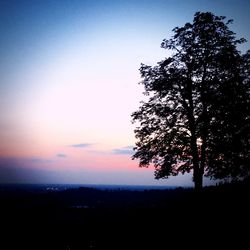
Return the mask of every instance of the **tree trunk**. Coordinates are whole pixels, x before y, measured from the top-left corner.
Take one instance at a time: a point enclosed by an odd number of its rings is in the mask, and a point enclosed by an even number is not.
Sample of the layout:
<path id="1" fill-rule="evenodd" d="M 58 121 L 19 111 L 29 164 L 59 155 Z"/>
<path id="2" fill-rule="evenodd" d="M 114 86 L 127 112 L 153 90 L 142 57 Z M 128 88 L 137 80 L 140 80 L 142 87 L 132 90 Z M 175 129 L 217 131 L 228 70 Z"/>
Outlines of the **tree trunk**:
<path id="1" fill-rule="evenodd" d="M 201 174 L 199 160 L 199 156 L 197 146 L 197 141 L 195 133 L 195 125 L 193 117 L 191 120 L 190 118 L 190 122 L 191 140 L 191 149 L 193 161 L 193 180 L 195 185 L 195 189 L 201 189 L 202 187 L 202 180 L 203 172 L 201 176 Z"/>
<path id="2" fill-rule="evenodd" d="M 196 169 L 194 167 L 194 180 L 195 190 L 201 190 L 203 186 L 203 174 L 198 167 L 198 169 Z"/>
<path id="3" fill-rule="evenodd" d="M 198 190 L 202 188 L 203 184 L 203 178 L 205 166 L 206 156 L 207 139 L 208 135 L 208 130 L 209 122 L 208 117 L 207 102 L 207 98 L 205 92 L 208 89 L 206 81 L 207 71 L 207 56 L 209 55 L 205 55 L 204 63 L 203 68 L 203 72 L 201 88 L 201 100 L 203 108 L 201 117 L 203 118 L 203 126 L 201 130 L 201 137 L 202 141 L 200 157 L 200 163 L 199 170 L 197 176 L 197 183 L 195 183 L 195 189 Z"/>
<path id="4" fill-rule="evenodd" d="M 199 190 L 202 189 L 203 183 L 203 173 L 202 169 L 200 165 L 199 158 L 198 154 L 196 141 L 194 136 L 192 136 L 191 141 L 191 145 L 193 160 L 193 179 L 195 186 L 195 190 Z"/>
<path id="5" fill-rule="evenodd" d="M 192 86 L 192 80 L 191 77 L 187 83 L 188 93 L 188 98 L 189 106 L 186 106 L 187 113 L 189 125 L 189 127 L 191 135 L 191 149 L 193 161 L 193 179 L 195 186 L 195 190 L 199 190 L 202 189 L 203 183 L 203 172 L 205 171 L 201 171 L 200 161 L 198 151 L 197 144 L 196 127 L 196 123 L 194 113 L 193 91 Z"/>

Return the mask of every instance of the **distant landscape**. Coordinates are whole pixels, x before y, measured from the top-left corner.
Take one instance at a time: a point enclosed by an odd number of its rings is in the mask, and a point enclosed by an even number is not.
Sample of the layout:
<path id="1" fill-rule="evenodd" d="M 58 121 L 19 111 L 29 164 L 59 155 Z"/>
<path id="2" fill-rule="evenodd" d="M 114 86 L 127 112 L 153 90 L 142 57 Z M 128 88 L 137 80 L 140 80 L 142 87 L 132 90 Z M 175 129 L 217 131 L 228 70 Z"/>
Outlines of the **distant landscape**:
<path id="1" fill-rule="evenodd" d="M 200 246 L 201 242 L 212 248 L 214 245 L 223 247 L 235 244 L 239 249 L 248 243 L 247 229 L 249 225 L 250 197 L 250 183 L 248 179 L 247 181 L 208 187 L 199 192 L 189 188 L 161 189 L 137 189 L 132 187 L 122 188 L 101 187 L 97 188 L 69 186 L 56 190 L 54 186 L 25 185 L 21 188 L 16 185 L 0 185 L 0 217 L 3 230 L 1 243 L 5 249 L 110 249 L 167 249 L 176 244 L 180 247 Z"/>
<path id="2" fill-rule="evenodd" d="M 166 186 L 144 185 L 118 185 L 94 184 L 0 184 L 0 190 L 32 190 L 37 192 L 58 191 L 62 191 L 71 189 L 82 188 L 91 188 L 99 190 L 111 190 L 115 191 L 120 190 L 132 190 L 136 191 L 153 190 L 157 189 L 159 190 L 174 189 L 179 187 L 177 186 Z"/>

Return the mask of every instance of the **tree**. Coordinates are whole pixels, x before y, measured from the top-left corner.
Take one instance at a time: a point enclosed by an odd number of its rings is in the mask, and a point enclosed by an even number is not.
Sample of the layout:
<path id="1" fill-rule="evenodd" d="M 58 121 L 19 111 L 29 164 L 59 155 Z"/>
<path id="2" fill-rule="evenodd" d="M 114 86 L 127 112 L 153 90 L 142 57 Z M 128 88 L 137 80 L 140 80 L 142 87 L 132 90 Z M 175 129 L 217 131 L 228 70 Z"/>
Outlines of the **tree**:
<path id="1" fill-rule="evenodd" d="M 193 172 L 193 179 L 196 189 L 202 188 L 204 175 L 217 179 L 236 178 L 249 175 L 250 143 L 250 110 L 249 51 L 244 55 L 237 49 L 237 45 L 244 43 L 245 39 L 236 39 L 235 33 L 230 31 L 228 27 L 232 20 L 226 21 L 224 16 L 216 16 L 209 12 L 196 12 L 192 23 L 187 23 L 181 28 L 177 27 L 173 29 L 174 34 L 171 39 L 163 40 L 161 47 L 172 51 L 172 56 L 164 59 L 154 66 L 141 65 L 140 72 L 148 101 L 144 101 L 138 111 L 132 114 L 133 122 L 138 124 L 134 131 L 137 140 L 133 159 L 139 159 L 139 167 L 155 166 L 155 179 L 173 177 L 180 173 Z"/>

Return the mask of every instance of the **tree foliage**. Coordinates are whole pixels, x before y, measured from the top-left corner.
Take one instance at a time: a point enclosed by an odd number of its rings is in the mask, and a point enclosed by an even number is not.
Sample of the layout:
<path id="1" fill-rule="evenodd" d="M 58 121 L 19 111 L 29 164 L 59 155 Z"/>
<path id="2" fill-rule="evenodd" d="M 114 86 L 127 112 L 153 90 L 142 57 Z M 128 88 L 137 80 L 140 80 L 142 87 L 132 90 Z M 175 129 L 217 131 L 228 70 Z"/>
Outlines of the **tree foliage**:
<path id="1" fill-rule="evenodd" d="M 187 23 L 182 27 L 177 27 L 173 29 L 174 34 L 171 39 L 164 39 L 160 47 L 172 51 L 172 55 L 159 62 L 156 66 L 141 65 L 140 72 L 145 90 L 144 94 L 148 96 L 148 101 L 142 102 L 140 109 L 132 114 L 133 121 L 137 124 L 135 135 L 137 139 L 133 160 L 137 157 L 140 161 L 139 165 L 144 168 L 154 164 L 156 178 L 166 178 L 170 176 L 192 171 L 195 188 L 202 188 L 202 179 L 204 174 L 213 178 L 236 178 L 249 174 L 250 145 L 250 109 L 249 51 L 244 55 L 237 49 L 237 45 L 244 43 L 246 39 L 237 39 L 234 33 L 228 27 L 232 20 L 227 20 L 222 16 L 216 16 L 209 12 L 196 12 L 192 23 Z"/>

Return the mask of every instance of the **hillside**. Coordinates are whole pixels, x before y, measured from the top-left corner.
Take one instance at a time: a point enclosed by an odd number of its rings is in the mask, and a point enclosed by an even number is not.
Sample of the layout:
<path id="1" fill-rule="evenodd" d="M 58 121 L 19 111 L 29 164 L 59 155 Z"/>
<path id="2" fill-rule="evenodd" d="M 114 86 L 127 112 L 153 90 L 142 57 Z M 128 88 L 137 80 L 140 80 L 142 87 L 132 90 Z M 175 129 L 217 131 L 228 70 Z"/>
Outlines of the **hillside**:
<path id="1" fill-rule="evenodd" d="M 200 248 L 207 247 L 220 247 L 235 246 L 238 250 L 248 242 L 249 215 L 250 207 L 249 182 L 204 188 L 201 192 L 196 193 L 193 189 L 157 190 L 138 191 L 120 190 L 101 190 L 89 188 L 81 188 L 55 192 L 54 191 L 40 192 L 33 190 L 21 190 L 17 189 L 1 190 L 0 195 L 1 212 L 0 217 L 3 230 L 1 243 L 5 249 L 105 249 L 177 249 L 181 247 L 196 247 Z"/>

